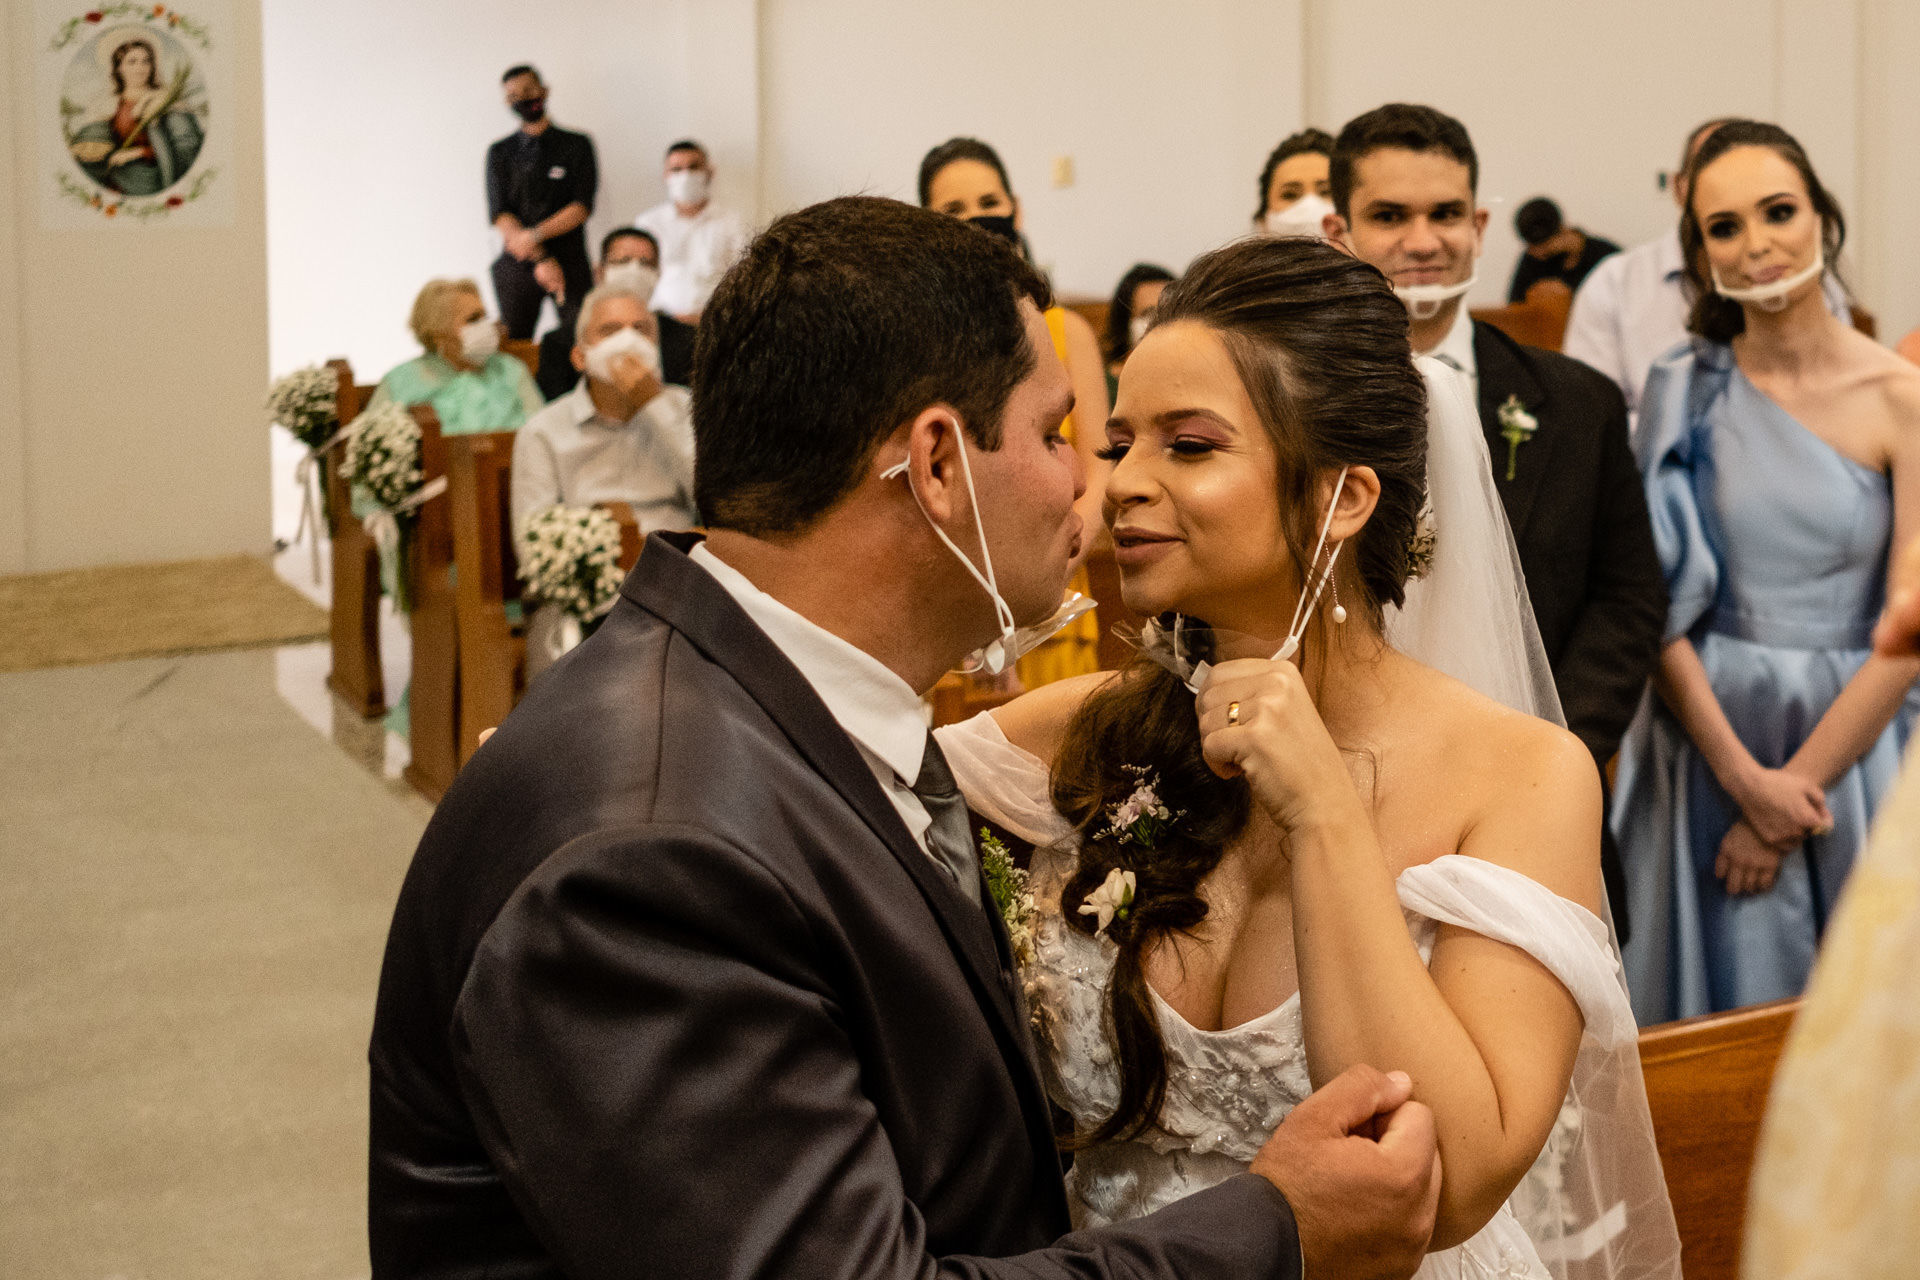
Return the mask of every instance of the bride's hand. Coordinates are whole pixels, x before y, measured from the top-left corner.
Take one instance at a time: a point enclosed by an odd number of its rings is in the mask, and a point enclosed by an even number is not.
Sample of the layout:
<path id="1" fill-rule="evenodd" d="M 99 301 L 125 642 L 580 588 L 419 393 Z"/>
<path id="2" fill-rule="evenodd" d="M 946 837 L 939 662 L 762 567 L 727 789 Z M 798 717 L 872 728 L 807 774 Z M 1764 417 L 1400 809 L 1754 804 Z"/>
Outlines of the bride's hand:
<path id="1" fill-rule="evenodd" d="M 1282 831 L 1295 831 L 1321 818 L 1321 806 L 1352 798 L 1352 786 L 1345 766 L 1310 697 L 1299 671 L 1291 662 L 1243 658 L 1215 665 L 1196 701 L 1203 755 L 1210 768 L 1221 777 L 1245 776 L 1257 801 Z"/>

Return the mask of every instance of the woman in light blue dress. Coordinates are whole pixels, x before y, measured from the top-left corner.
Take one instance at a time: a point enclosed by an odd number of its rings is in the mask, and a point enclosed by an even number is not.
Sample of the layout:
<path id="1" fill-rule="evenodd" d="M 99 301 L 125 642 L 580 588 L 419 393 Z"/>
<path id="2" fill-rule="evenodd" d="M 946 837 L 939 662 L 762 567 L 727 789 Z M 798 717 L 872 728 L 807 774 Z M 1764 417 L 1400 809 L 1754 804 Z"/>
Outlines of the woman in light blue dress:
<path id="1" fill-rule="evenodd" d="M 1831 315 L 1822 301 L 1821 274 L 1844 240 L 1844 218 L 1795 141 L 1777 127 L 1742 121 L 1721 125 L 1694 157 L 1682 227 L 1696 338 L 1656 363 L 1645 388 L 1638 448 L 1672 605 L 1655 686 L 1622 747 L 1612 819 L 1626 865 L 1635 929 L 1624 955 L 1636 1013 L 1642 1025 L 1799 994 L 1807 978 L 1828 913 L 1897 769 L 1911 715 L 1904 704 L 1920 663 L 1871 656 L 1870 633 L 1884 602 L 1889 546 L 1920 531 L 1920 372 Z"/>

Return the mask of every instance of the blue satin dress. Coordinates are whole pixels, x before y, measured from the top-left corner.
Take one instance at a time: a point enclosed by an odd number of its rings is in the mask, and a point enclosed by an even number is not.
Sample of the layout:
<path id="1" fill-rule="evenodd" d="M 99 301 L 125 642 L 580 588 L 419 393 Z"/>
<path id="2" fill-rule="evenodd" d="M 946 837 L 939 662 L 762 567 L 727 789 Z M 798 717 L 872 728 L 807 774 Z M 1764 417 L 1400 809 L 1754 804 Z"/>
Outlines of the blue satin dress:
<path id="1" fill-rule="evenodd" d="M 1779 767 L 1798 749 L 1869 654 L 1871 629 L 1881 609 L 1894 514 L 1890 478 L 1837 452 L 1746 379 L 1726 346 L 1695 341 L 1656 362 L 1645 387 L 1638 452 L 1671 603 L 1664 639 L 1690 638 L 1734 731 L 1762 766 Z M 1789 853 L 1770 892 L 1730 898 L 1712 870 L 1719 845 L 1740 814 L 1670 711 L 1650 692 L 1622 744 L 1611 820 L 1624 862 L 1634 929 L 1624 958 L 1636 1016 L 1643 1025 L 1796 995 L 1804 988 L 1826 920 L 1897 770 L 1915 704 L 1912 697 L 1878 741 L 1825 793 L 1835 829 Z"/>

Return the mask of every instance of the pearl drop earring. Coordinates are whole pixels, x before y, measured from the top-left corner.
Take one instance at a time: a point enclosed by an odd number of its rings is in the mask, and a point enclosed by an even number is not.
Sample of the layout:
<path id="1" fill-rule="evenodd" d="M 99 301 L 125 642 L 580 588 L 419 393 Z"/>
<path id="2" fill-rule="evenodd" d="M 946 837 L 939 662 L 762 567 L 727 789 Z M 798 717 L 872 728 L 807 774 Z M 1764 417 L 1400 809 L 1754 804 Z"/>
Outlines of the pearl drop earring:
<path id="1" fill-rule="evenodd" d="M 1348 615 L 1347 611 L 1339 600 L 1337 579 L 1332 579 L 1331 584 L 1334 600 L 1332 615 L 1333 620 L 1337 625 L 1346 623 Z"/>

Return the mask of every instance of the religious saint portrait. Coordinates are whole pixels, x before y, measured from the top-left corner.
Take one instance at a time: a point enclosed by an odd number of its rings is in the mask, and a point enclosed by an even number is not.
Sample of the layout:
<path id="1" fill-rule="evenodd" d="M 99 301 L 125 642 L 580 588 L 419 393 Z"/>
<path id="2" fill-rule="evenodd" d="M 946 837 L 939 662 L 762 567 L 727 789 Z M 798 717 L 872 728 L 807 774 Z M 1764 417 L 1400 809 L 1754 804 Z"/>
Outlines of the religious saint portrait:
<path id="1" fill-rule="evenodd" d="M 158 195 L 177 185 L 192 167 L 206 140 L 207 97 L 204 83 L 186 46 L 166 31 L 144 24 L 109 28 L 79 45 L 67 67 L 60 104 L 67 150 L 83 173 L 105 191 L 131 197 Z"/>

